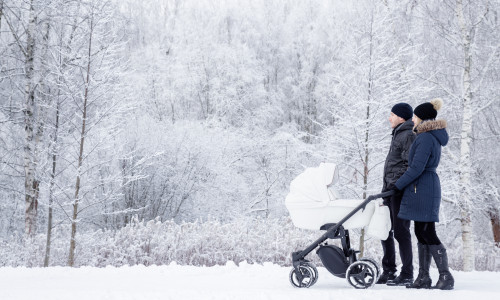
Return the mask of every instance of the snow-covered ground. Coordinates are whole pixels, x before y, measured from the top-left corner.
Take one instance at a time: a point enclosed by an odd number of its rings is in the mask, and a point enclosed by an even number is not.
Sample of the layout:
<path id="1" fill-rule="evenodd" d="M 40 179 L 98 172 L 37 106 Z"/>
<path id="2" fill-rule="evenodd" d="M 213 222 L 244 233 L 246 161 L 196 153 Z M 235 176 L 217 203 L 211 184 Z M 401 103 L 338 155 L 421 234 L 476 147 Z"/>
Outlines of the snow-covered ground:
<path id="1" fill-rule="evenodd" d="M 253 300 L 260 299 L 301 299 L 371 299 L 423 300 L 436 299 L 444 300 L 477 299 L 500 299 L 500 272 L 453 272 L 456 280 L 456 288 L 452 291 L 428 290 L 409 290 L 403 287 L 389 287 L 381 284 L 366 290 L 355 290 L 345 280 L 332 276 L 323 268 L 319 268 L 319 278 L 317 284 L 308 289 L 293 288 L 288 281 L 289 268 L 271 264 L 253 265 L 243 263 L 237 266 L 229 262 L 226 266 L 202 267 L 180 266 L 176 265 L 147 267 L 141 266 L 114 268 L 93 268 L 89 267 L 75 268 L 60 267 L 44 268 L 0 268 L 0 299 L 4 300 L 51 299 L 94 300 L 98 299 L 113 300 L 117 299 L 121 300 L 192 299 L 249 299 Z M 437 279 L 437 269 L 430 269 L 433 280 Z"/>

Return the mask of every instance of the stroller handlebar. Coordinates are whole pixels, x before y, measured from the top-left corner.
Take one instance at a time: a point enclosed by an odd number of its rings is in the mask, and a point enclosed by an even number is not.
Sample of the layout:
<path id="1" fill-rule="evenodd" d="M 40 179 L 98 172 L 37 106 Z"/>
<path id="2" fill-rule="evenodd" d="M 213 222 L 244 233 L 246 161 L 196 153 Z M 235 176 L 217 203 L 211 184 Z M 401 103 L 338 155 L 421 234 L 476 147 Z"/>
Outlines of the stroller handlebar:
<path id="1" fill-rule="evenodd" d="M 389 190 L 391 191 L 387 191 L 379 194 L 369 196 L 368 199 L 373 200 L 380 198 L 383 198 L 388 197 L 394 195 L 394 191 L 393 190 Z"/>

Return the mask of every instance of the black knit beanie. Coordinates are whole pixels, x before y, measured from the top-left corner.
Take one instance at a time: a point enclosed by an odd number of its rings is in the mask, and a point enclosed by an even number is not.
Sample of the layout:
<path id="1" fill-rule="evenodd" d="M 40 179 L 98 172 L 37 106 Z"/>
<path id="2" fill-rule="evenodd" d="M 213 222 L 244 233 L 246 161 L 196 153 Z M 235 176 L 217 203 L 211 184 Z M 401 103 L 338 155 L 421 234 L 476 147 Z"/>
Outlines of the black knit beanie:
<path id="1" fill-rule="evenodd" d="M 411 106 L 409 104 L 405 103 L 398 103 L 392 107 L 391 112 L 392 112 L 396 115 L 406 120 L 411 119 L 413 114 L 413 110 Z"/>
<path id="2" fill-rule="evenodd" d="M 421 119 L 422 121 L 435 119 L 437 115 L 437 111 L 442 107 L 443 103 L 442 99 L 438 98 L 436 98 L 428 102 L 421 104 L 415 108 L 414 113 L 417 117 Z"/>

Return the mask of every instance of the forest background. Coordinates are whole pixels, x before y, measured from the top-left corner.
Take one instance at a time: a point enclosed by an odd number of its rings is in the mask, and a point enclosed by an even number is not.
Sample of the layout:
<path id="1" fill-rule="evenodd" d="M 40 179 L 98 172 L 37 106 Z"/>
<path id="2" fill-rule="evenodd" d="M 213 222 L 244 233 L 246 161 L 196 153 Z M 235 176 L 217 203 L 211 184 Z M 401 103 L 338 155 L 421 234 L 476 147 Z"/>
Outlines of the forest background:
<path id="1" fill-rule="evenodd" d="M 462 270 L 500 270 L 499 116 L 500 42 L 500 1 L 434 0 L 309 1 L 293 0 L 147 0 L 0 0 L 0 266 L 91 266 L 176 263 L 198 265 L 224 264 L 227 260 L 290 264 L 290 253 L 314 240 L 320 232 L 295 229 L 283 204 L 291 181 L 306 168 L 316 166 L 321 162 L 334 162 L 340 167 L 340 191 L 347 198 L 363 198 L 381 191 L 383 166 L 392 135 L 388 119 L 391 106 L 402 101 L 414 106 L 439 96 L 445 103 L 437 118 L 447 119 L 450 142 L 444 149 L 439 169 L 443 198 L 437 232 L 449 249 L 451 267 Z M 366 256 L 381 257 L 379 241 L 367 239 L 356 230 L 354 243 L 362 247 Z"/>

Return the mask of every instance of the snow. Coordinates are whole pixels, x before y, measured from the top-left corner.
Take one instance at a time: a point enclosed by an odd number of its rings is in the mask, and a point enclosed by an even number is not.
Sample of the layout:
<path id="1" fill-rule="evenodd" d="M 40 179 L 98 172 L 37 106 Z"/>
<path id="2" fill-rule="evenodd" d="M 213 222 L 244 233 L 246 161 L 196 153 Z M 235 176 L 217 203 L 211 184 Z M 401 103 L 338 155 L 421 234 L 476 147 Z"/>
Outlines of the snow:
<path id="1" fill-rule="evenodd" d="M 476 299 L 498 299 L 500 295 L 500 272 L 463 272 L 453 271 L 456 282 L 454 291 L 426 290 L 409 290 L 403 287 L 389 287 L 381 284 L 366 290 L 355 290 L 344 279 L 333 277 L 325 268 L 319 268 L 319 278 L 317 283 L 309 289 L 300 289 L 292 287 L 288 280 L 290 268 L 268 263 L 263 265 L 242 263 L 238 266 L 230 262 L 223 266 L 205 267 L 183 266 L 172 264 L 165 266 L 146 266 L 96 268 L 92 267 L 71 268 L 65 267 L 37 268 L 0 268 L 0 299 L 16 300 L 43 299 L 102 300 L 179 299 L 185 300 L 194 299 L 271 299 L 275 300 L 284 299 L 371 299 L 424 300 L 435 299 L 445 300 Z M 434 281 L 438 278 L 436 269 L 431 268 L 431 275 Z"/>

